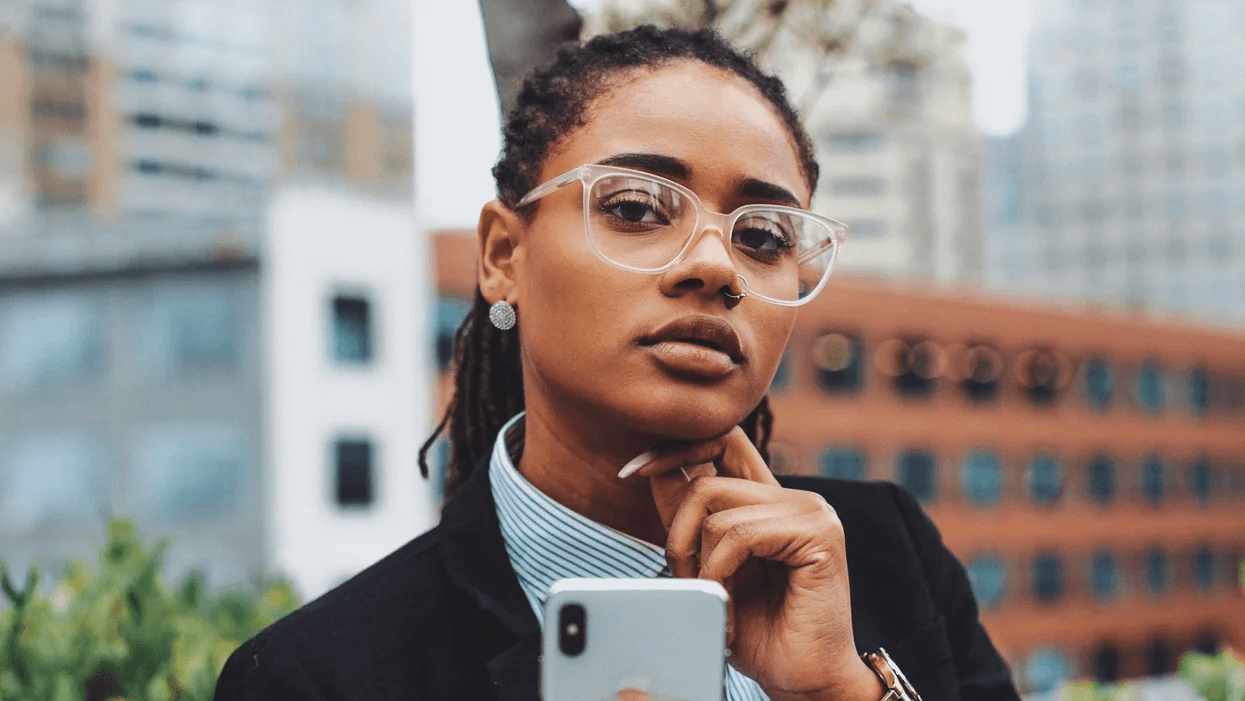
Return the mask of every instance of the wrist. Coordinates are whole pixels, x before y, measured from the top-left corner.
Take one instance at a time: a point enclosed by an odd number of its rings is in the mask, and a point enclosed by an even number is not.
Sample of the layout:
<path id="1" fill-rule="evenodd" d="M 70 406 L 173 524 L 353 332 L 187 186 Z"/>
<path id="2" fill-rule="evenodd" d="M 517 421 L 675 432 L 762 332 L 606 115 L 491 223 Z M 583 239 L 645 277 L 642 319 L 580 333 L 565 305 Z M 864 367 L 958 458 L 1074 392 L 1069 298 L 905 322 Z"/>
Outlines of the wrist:
<path id="1" fill-rule="evenodd" d="M 794 694 L 769 694 L 774 701 L 881 701 L 887 690 L 875 672 L 858 657 L 854 657 L 842 674 L 830 685 L 818 690 Z"/>

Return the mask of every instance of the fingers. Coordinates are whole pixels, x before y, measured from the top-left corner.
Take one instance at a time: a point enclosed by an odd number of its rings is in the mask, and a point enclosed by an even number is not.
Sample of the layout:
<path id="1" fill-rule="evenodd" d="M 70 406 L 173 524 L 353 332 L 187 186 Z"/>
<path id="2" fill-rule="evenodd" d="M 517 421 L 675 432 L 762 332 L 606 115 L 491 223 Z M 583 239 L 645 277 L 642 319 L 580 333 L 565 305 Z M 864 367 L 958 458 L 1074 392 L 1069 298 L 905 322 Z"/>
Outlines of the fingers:
<path id="1" fill-rule="evenodd" d="M 619 473 L 619 477 L 624 479 L 635 473 L 648 477 L 686 467 L 713 463 L 719 475 L 776 485 L 777 481 L 764 461 L 743 430 L 737 426 L 726 434 L 709 440 L 663 446 L 642 454 L 627 464 Z"/>
<path id="2" fill-rule="evenodd" d="M 783 490 L 734 479 L 708 479 L 700 478 L 683 487 L 685 494 L 672 520 L 667 526 L 666 556 L 673 575 L 677 577 L 697 577 L 699 570 L 699 557 L 702 547 L 702 524 L 713 514 L 730 510 L 739 510 L 756 518 L 762 517 L 765 513 L 752 508 L 758 505 L 770 510 L 784 499 Z"/>
<path id="3" fill-rule="evenodd" d="M 725 436 L 695 443 L 669 445 L 656 448 L 639 456 L 626 465 L 619 473 L 619 477 L 624 479 L 636 473 L 649 477 L 685 467 L 712 463 L 720 457 L 725 449 Z"/>
<path id="4" fill-rule="evenodd" d="M 843 537 L 837 515 L 821 496 L 811 492 L 791 490 L 734 479 L 698 478 L 685 487 L 685 495 L 667 531 L 666 557 L 675 577 L 704 577 L 709 558 L 725 543 L 747 543 L 766 534 L 783 534 L 792 544 L 818 542 L 841 548 Z M 794 566 L 809 565 L 780 551 L 767 552 L 763 557 Z M 738 562 L 725 574 L 712 577 L 721 581 L 738 567 Z"/>
<path id="5" fill-rule="evenodd" d="M 703 473 L 699 466 L 688 470 L 676 469 L 658 474 L 649 478 L 652 495 L 663 525 L 668 532 L 683 500 L 690 487 L 692 470 L 698 473 Z M 712 465 L 707 466 L 712 471 Z"/>
<path id="6" fill-rule="evenodd" d="M 824 538 L 826 522 L 824 517 L 806 512 L 793 517 L 775 518 L 737 523 L 725 529 L 712 550 L 704 552 L 698 576 L 703 579 L 710 579 L 721 582 L 735 575 L 741 566 L 753 557 L 781 562 L 792 570 L 811 569 L 810 574 L 823 573 L 827 575 L 838 569 L 836 561 L 843 558 L 841 538 Z"/>
<path id="7" fill-rule="evenodd" d="M 714 463 L 720 474 L 778 487 L 778 481 L 742 428 L 737 426 L 724 437 L 724 450 L 720 458 Z"/>

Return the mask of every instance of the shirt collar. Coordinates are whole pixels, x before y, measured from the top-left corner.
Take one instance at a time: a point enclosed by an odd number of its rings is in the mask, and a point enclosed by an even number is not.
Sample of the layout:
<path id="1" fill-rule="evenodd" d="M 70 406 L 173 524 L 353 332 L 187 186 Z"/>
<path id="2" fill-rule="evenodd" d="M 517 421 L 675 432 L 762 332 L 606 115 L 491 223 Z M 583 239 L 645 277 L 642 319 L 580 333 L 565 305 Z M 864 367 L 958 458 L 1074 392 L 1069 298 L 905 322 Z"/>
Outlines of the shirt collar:
<path id="1" fill-rule="evenodd" d="M 509 421 L 499 432 L 490 461 L 490 481 L 502 534 L 508 555 L 520 583 L 539 620 L 543 621 L 542 609 L 549 587 L 557 580 L 570 577 L 617 578 L 648 578 L 669 575 L 663 549 L 595 522 L 555 501 L 534 487 L 515 468 L 506 437 L 513 431 L 521 431 L 524 413 L 520 413 Z"/>

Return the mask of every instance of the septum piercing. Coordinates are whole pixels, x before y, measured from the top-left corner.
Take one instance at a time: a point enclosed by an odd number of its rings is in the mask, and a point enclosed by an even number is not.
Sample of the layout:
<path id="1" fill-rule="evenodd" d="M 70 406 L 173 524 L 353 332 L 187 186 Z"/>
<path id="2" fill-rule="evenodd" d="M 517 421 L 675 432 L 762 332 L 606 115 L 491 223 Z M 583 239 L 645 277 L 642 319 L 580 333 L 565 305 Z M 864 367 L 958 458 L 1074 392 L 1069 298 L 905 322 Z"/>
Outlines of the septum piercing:
<path id="1" fill-rule="evenodd" d="M 738 296 L 728 291 L 724 291 L 723 294 L 729 298 L 735 300 L 740 300 L 747 296 L 749 291 L 748 280 L 738 273 L 737 278 L 741 281 L 743 290 Z"/>

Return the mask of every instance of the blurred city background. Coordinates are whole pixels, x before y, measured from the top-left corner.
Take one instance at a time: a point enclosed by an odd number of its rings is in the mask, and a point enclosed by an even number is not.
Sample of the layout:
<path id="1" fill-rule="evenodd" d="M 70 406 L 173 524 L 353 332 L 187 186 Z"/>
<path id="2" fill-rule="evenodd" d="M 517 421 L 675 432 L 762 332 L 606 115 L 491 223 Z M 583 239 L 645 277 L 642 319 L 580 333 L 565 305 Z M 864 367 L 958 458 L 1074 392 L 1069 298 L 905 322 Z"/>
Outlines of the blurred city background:
<path id="1" fill-rule="evenodd" d="M 1068 679 L 1112 680 L 1169 675 L 1187 650 L 1245 649 L 1245 202 L 1245 6 L 1232 0 L 942 0 L 636 1 L 580 0 L 584 35 L 644 22 L 714 25 L 786 79 L 816 143 L 823 174 L 813 207 L 852 228 L 833 285 L 803 312 L 774 386 L 776 471 L 899 481 L 921 499 L 968 571 L 987 626 L 1025 691 L 1046 692 Z M 474 220 L 493 190 L 488 170 L 498 151 L 498 102 L 479 4 L 393 0 L 10 0 L 0 5 L 0 556 L 14 572 L 93 557 L 113 516 L 129 516 L 143 534 L 172 540 L 164 565 L 169 578 L 200 572 L 211 589 L 254 586 L 258 575 L 286 576 L 305 600 L 318 596 L 437 522 L 445 447 L 436 448 L 433 480 L 419 478 L 416 454 L 447 396 L 451 338 L 474 294 Z"/>

